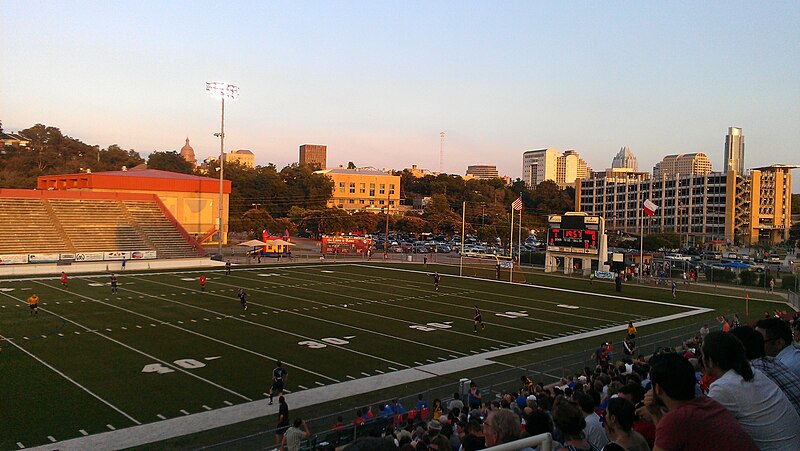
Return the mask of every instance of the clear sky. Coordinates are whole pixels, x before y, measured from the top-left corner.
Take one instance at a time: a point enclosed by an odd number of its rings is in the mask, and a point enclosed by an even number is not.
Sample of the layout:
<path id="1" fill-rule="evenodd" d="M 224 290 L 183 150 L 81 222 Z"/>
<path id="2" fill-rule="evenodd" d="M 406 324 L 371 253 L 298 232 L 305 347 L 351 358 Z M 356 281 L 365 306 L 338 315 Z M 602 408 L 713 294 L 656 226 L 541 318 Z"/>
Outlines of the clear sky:
<path id="1" fill-rule="evenodd" d="M 638 158 L 640 169 L 648 170 L 667 153 L 707 152 L 715 169 L 721 169 L 725 135 L 729 126 L 743 127 L 746 142 L 745 167 L 800 163 L 800 1 L 705 1 L 355 1 L 75 1 L 3 0 L 0 6 L 0 119 L 8 132 L 41 123 L 58 127 L 67 135 L 104 147 L 114 143 L 145 155 L 155 150 L 180 150 L 187 135 L 199 159 L 219 153 L 220 104 L 205 93 L 205 81 L 225 81 L 240 86 L 241 99 L 226 104 L 226 149 L 250 149 L 258 164 L 282 166 L 297 161 L 299 144 L 327 144 L 329 167 L 354 161 L 358 166 L 401 169 L 413 165 L 439 170 L 440 131 L 445 131 L 444 171 L 463 174 L 469 164 L 496 164 L 501 174 L 520 178 L 523 151 L 536 148 L 576 149 L 595 171 L 609 167 L 614 154 L 626 144 Z M 800 171 L 794 171 L 795 192 L 800 191 Z"/>

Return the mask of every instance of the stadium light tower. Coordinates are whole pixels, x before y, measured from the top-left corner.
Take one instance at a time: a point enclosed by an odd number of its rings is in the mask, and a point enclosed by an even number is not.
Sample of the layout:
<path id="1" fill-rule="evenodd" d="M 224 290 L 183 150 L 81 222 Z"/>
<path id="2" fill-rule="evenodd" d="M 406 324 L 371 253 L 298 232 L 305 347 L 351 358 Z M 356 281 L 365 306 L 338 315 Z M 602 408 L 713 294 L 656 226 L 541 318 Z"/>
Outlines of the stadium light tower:
<path id="1" fill-rule="evenodd" d="M 220 132 L 213 135 L 220 137 L 219 181 L 219 204 L 218 227 L 218 252 L 221 259 L 222 257 L 223 225 L 223 171 L 225 155 L 224 154 L 224 124 L 225 100 L 236 100 L 239 96 L 239 89 L 237 86 L 223 82 L 206 82 L 206 89 L 212 97 L 217 98 L 221 100 L 221 128 Z"/>

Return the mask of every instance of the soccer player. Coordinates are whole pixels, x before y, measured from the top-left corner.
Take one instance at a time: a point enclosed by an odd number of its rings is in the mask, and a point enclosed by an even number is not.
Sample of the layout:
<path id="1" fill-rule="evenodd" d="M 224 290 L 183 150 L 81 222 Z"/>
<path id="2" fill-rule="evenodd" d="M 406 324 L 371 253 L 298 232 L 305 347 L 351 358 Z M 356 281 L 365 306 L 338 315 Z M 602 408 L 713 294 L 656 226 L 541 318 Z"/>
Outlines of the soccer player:
<path id="1" fill-rule="evenodd" d="M 436 290 L 438 291 L 441 277 L 438 273 L 439 272 L 435 272 L 433 277 L 435 289 Z"/>
<path id="2" fill-rule="evenodd" d="M 207 280 L 205 275 L 201 275 L 199 279 L 200 284 L 201 288 L 201 291 L 205 291 L 206 281 Z"/>
<path id="3" fill-rule="evenodd" d="M 111 288 L 112 294 L 114 294 L 118 293 L 118 283 L 117 276 L 113 273 L 112 272 L 110 279 Z"/>
<path id="4" fill-rule="evenodd" d="M 272 405 L 274 393 L 282 397 L 284 389 L 284 385 L 287 375 L 287 370 L 282 367 L 282 363 L 279 359 L 276 362 L 276 367 L 273 372 L 272 384 L 269 391 L 269 397 L 270 399 L 269 404 Z"/>
<path id="5" fill-rule="evenodd" d="M 482 315 L 480 310 L 478 306 L 476 304 L 474 307 L 474 315 L 473 319 L 474 321 L 473 328 L 473 332 L 477 332 L 477 327 L 479 323 L 480 325 L 482 330 L 485 330 L 485 325 L 482 320 Z"/>
<path id="6" fill-rule="evenodd" d="M 249 295 L 244 291 L 245 290 L 240 288 L 238 292 L 238 296 L 240 300 L 243 310 L 247 310 L 247 298 Z"/>
<path id="7" fill-rule="evenodd" d="M 672 293 L 672 297 L 676 299 L 677 285 L 673 280 L 671 284 Z"/>
<path id="8" fill-rule="evenodd" d="M 67 277 L 66 273 L 62 271 L 61 276 L 61 282 L 63 287 L 66 288 L 67 288 Z"/>
<path id="9" fill-rule="evenodd" d="M 231 269 L 231 262 L 229 258 L 227 261 L 226 259 L 225 270 L 226 275 L 230 275 Z"/>
<path id="10" fill-rule="evenodd" d="M 37 315 L 38 317 L 38 307 L 39 299 L 38 295 L 34 293 L 27 300 L 29 304 L 31 312 L 31 316 Z"/>

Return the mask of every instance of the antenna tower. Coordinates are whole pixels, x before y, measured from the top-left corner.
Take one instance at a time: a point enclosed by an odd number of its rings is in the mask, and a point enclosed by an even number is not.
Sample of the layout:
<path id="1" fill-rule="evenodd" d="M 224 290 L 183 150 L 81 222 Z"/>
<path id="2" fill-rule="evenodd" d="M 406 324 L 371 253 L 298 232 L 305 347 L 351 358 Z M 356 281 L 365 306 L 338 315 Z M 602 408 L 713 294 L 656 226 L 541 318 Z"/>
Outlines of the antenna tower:
<path id="1" fill-rule="evenodd" d="M 440 151 L 439 172 L 443 174 L 443 164 L 444 156 L 443 149 L 445 137 L 445 132 L 443 131 L 441 132 L 440 133 Z"/>

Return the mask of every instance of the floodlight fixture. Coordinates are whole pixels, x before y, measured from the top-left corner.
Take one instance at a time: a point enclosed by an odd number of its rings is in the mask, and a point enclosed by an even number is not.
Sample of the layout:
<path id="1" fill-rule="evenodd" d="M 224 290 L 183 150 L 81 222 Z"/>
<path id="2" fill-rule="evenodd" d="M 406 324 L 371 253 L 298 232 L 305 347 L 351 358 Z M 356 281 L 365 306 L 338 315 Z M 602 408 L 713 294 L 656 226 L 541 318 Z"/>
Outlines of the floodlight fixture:
<path id="1" fill-rule="evenodd" d="M 213 98 L 232 100 L 238 99 L 239 95 L 239 87 L 228 83 L 222 82 L 206 82 L 206 89 Z"/>

